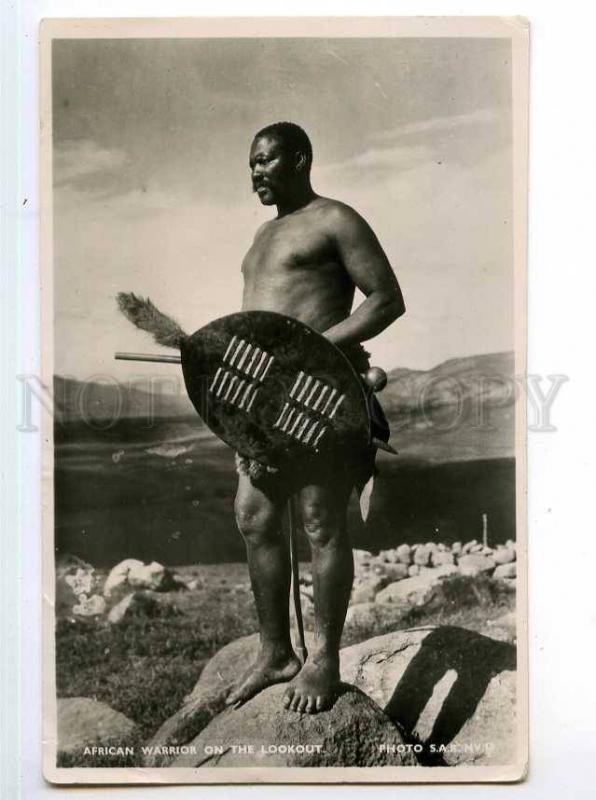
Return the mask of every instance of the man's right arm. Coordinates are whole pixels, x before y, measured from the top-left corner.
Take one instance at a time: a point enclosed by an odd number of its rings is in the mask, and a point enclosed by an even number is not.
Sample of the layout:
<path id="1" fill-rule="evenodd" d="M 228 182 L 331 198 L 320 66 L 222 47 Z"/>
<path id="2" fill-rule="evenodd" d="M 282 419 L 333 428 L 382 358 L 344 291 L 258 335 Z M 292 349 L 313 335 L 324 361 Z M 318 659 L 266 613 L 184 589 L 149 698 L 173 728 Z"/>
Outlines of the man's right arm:
<path id="1" fill-rule="evenodd" d="M 365 294 L 366 298 L 351 315 L 325 332 L 326 337 L 339 346 L 344 346 L 368 340 L 379 334 L 406 311 L 403 296 L 396 277 L 386 256 L 376 236 L 366 221 L 350 207 L 337 203 L 330 214 L 330 220 L 332 235 L 343 265 L 357 288 Z"/>

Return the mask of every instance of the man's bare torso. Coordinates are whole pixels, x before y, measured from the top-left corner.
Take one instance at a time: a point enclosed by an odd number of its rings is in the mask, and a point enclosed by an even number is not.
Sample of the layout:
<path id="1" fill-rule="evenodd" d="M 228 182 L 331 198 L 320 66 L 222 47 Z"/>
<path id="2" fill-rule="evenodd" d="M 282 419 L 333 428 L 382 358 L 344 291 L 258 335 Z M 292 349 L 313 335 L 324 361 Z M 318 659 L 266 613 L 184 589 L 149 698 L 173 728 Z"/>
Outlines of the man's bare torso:
<path id="1" fill-rule="evenodd" d="M 286 314 L 302 321 L 319 331 L 324 331 L 347 317 L 350 312 L 354 295 L 354 283 L 341 262 L 333 237 L 333 212 L 341 204 L 323 197 L 316 197 L 306 207 L 264 224 L 258 231 L 253 242 L 242 263 L 244 281 L 243 310 L 268 310 Z"/>

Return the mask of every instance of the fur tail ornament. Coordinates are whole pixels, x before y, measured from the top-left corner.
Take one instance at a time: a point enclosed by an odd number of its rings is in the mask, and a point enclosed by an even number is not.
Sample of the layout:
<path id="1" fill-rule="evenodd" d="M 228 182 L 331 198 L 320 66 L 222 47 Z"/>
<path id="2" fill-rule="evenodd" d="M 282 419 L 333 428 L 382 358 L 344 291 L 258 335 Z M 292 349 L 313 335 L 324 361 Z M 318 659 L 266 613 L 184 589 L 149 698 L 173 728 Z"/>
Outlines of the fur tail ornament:
<path id="1" fill-rule="evenodd" d="M 151 333 L 157 343 L 166 347 L 179 348 L 181 340 L 188 336 L 175 321 L 158 310 L 149 298 L 145 299 L 132 293 L 119 292 L 117 296 L 117 302 L 120 310 L 128 320 L 138 328 Z"/>

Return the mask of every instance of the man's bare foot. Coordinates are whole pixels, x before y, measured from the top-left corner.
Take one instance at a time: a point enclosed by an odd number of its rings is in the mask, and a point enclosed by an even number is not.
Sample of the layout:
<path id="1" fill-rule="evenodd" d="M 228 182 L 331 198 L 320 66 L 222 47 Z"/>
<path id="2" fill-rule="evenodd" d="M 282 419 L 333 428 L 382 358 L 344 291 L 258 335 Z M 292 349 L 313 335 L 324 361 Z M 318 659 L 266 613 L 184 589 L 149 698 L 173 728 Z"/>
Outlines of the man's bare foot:
<path id="1" fill-rule="evenodd" d="M 315 713 L 329 709 L 337 696 L 340 682 L 339 671 L 339 656 L 319 653 L 309 658 L 294 680 L 290 684 L 284 694 L 283 704 L 286 709 L 304 713 Z"/>
<path id="2" fill-rule="evenodd" d="M 295 653 L 291 652 L 280 656 L 268 656 L 262 653 L 258 657 L 256 661 L 243 675 L 231 690 L 226 699 L 226 705 L 238 707 L 267 687 L 278 683 L 290 681 L 300 670 L 301 664 Z"/>

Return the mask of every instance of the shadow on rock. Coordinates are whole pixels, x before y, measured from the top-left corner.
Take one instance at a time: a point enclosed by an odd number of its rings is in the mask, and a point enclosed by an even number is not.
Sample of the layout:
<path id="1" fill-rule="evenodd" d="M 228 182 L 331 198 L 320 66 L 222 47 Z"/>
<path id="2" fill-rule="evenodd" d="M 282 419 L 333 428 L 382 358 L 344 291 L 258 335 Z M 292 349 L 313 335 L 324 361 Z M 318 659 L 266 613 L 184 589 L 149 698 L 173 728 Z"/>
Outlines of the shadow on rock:
<path id="1" fill-rule="evenodd" d="M 385 708 L 385 712 L 407 733 L 411 733 L 440 682 L 453 670 L 456 675 L 435 719 L 427 739 L 437 747 L 450 743 L 461 730 L 466 722 L 473 717 L 492 679 L 501 672 L 514 670 L 516 666 L 516 654 L 514 646 L 453 626 L 434 629 L 423 641 L 417 653 L 410 663 Z M 432 761 L 433 754 L 429 752 L 426 756 Z"/>
<path id="2" fill-rule="evenodd" d="M 352 681 L 376 701 L 404 734 L 407 740 L 423 744 L 424 750 L 420 757 L 425 764 L 504 763 L 515 744 L 515 717 L 516 651 L 514 646 L 462 628 L 446 627 L 410 629 L 375 638 L 342 651 L 342 678 Z"/>

